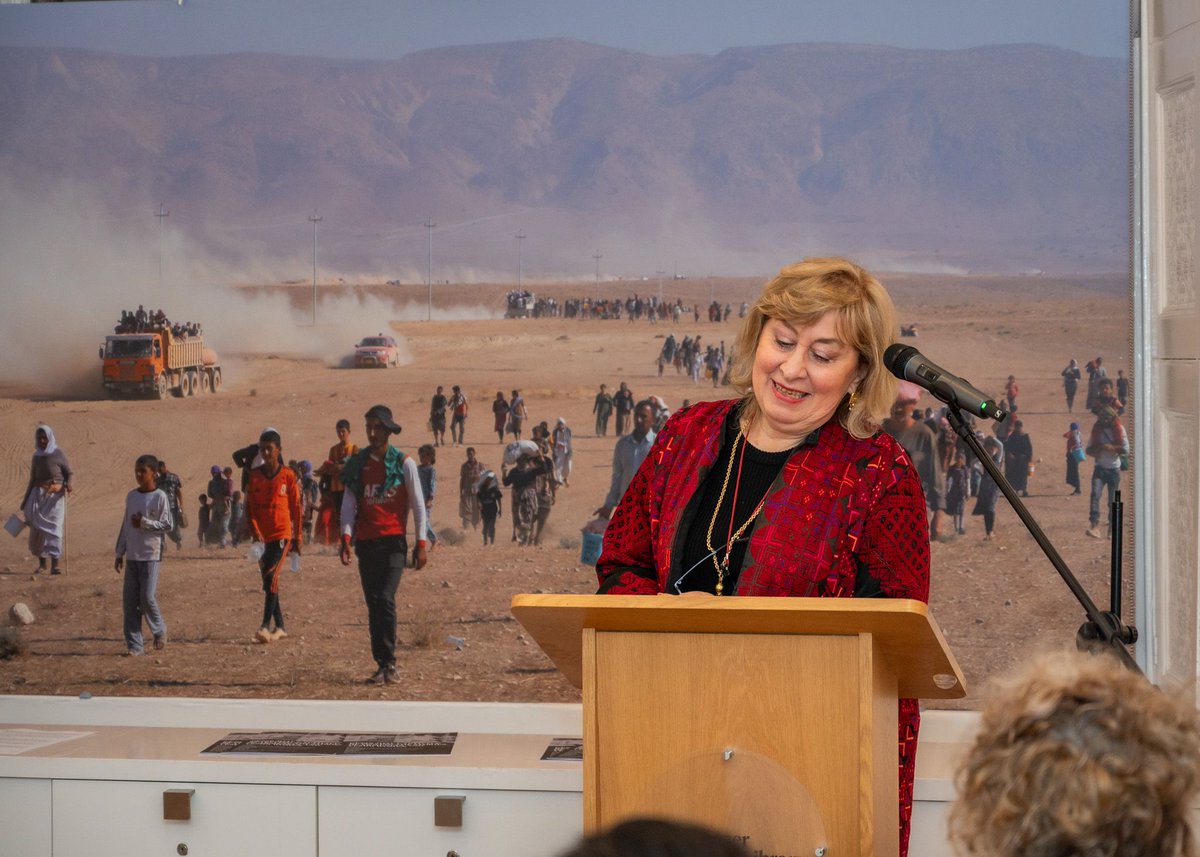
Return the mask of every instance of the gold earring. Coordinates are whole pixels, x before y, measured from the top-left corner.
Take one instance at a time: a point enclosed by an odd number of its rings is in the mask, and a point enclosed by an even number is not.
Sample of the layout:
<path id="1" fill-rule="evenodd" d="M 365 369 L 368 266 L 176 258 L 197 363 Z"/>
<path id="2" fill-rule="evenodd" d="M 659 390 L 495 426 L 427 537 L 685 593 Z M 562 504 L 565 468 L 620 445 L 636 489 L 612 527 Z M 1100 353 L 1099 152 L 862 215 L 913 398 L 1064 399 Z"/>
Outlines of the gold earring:
<path id="1" fill-rule="evenodd" d="M 858 399 L 857 389 L 851 391 L 847 411 L 849 412 L 853 411 Z"/>

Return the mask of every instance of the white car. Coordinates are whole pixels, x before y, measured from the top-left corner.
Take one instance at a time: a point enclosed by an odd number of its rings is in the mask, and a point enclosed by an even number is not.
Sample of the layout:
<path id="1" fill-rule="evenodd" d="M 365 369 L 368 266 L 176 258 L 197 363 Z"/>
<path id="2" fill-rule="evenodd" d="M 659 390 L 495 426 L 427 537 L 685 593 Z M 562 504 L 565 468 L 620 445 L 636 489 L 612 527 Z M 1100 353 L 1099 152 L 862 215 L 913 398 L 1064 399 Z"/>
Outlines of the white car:
<path id="1" fill-rule="evenodd" d="M 354 359 L 355 368 L 385 368 L 399 365 L 399 345 L 393 337 L 380 334 L 373 337 L 367 337 L 355 346 Z"/>

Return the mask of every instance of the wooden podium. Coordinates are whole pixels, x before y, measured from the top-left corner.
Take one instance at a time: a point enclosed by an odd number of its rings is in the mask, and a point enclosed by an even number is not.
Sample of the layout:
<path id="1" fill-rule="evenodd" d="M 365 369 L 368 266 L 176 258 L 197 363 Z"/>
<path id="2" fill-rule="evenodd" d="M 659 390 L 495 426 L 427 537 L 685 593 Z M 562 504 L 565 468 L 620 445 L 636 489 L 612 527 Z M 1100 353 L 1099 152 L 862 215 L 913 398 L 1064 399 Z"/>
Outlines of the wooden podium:
<path id="1" fill-rule="evenodd" d="M 584 824 L 589 833 L 633 816 L 656 816 L 696 822 L 731 832 L 755 854 L 796 856 L 897 855 L 898 843 L 897 697 L 957 698 L 966 694 L 962 674 L 925 604 L 913 600 L 682 596 L 516 595 L 511 606 L 516 617 L 571 682 L 583 688 Z"/>

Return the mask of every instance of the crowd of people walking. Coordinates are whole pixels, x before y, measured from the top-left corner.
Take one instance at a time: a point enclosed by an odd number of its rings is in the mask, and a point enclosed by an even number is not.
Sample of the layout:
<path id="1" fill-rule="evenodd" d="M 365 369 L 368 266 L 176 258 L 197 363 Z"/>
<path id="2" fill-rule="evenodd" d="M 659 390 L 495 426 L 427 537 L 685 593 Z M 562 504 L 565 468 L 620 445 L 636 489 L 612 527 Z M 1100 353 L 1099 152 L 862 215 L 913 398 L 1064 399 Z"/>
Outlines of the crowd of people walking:
<path id="1" fill-rule="evenodd" d="M 373 413 L 374 446 L 355 445 L 349 419 L 335 422 L 336 440 L 319 462 L 284 457 L 282 436 L 276 429 L 263 430 L 257 442 L 232 453 L 233 466 L 212 463 L 193 519 L 186 507 L 183 478 L 158 457 L 139 459 L 137 493 L 161 493 L 162 500 L 148 507 L 141 496 L 128 496 L 117 559 L 125 558 L 126 650 L 135 654 L 146 649 L 134 613 L 146 619 L 155 647 L 166 645 L 166 626 L 154 598 L 158 572 L 142 563 L 161 563 L 168 541 L 181 551 L 186 529 L 193 529 L 198 547 L 219 550 L 254 544 L 263 588 L 262 619 L 253 639 L 265 644 L 287 638 L 279 571 L 308 545 L 329 545 L 344 555 L 347 535 L 357 540 L 356 522 L 378 538 L 406 536 L 404 552 L 395 543 L 367 548 L 364 597 L 372 614 L 372 650 L 380 682 L 392 675 L 394 642 L 382 628 L 394 618 L 394 585 L 382 554 L 405 556 L 401 568 L 416 564 L 439 543 L 438 516 L 454 519 L 455 503 L 438 502 L 438 446 L 463 447 L 463 458 L 440 464 L 458 468 L 457 514 L 459 530 L 477 532 L 484 546 L 496 544 L 497 521 L 504 516 L 506 492 L 512 542 L 525 547 L 543 543 L 559 489 L 570 488 L 575 462 L 575 433 L 566 419 L 534 420 L 521 390 L 497 391 L 491 405 L 496 442 L 504 446 L 502 462 L 493 467 L 466 439 L 470 401 L 460 385 L 438 386 L 429 402 L 430 443 L 421 445 L 415 458 L 404 454 L 380 473 L 364 458 L 372 448 L 387 459 L 393 422 L 389 411 Z M 903 382 L 884 428 L 903 445 L 922 483 L 932 539 L 966 536 L 970 517 L 982 518 L 983 540 L 994 539 L 1001 490 L 947 421 L 944 409 L 918 408 L 922 390 Z M 1086 535 L 1101 539 L 1112 533 L 1105 511 L 1128 465 L 1129 443 L 1121 418 L 1127 411 L 1130 387 L 1122 369 L 1111 378 L 1101 356 L 1081 366 L 1073 358 L 1061 372 L 1066 413 L 1073 416 L 1063 431 L 1063 476 L 1071 497 L 1090 487 Z M 597 512 L 603 518 L 613 510 L 671 413 L 659 396 L 637 396 L 627 381 L 618 380 L 614 389 L 604 382 L 592 398 L 593 436 L 614 439 L 610 490 Z M 21 505 L 38 571 L 64 572 L 66 499 L 75 487 L 75 473 L 49 425 L 37 425 L 29 482 Z M 1017 376 L 1009 374 L 1000 398 L 1011 416 L 1003 422 L 971 426 L 986 453 L 1020 496 L 1030 497 L 1039 459 L 1024 417 L 1025 396 Z M 723 342 L 709 345 L 700 334 L 678 340 L 668 332 L 657 355 L 660 373 L 668 366 L 695 378 L 699 366 L 714 384 L 726 381 L 732 356 Z M 390 508 L 390 525 L 377 529 L 372 488 L 390 484 L 404 485 L 405 508 Z M 1074 411 L 1077 392 L 1085 393 L 1086 419 Z M 402 511 L 413 516 L 413 526 L 395 524 Z M 1093 459 L 1090 475 L 1081 466 Z"/>
<path id="2" fill-rule="evenodd" d="M 655 360 L 658 375 L 663 377 L 666 367 L 674 367 L 676 374 L 688 377 L 697 384 L 703 379 L 711 382 L 714 387 L 730 384 L 729 371 L 732 365 L 732 354 L 728 352 L 724 340 L 715 345 L 702 343 L 702 335 L 686 336 L 679 342 L 672 333 L 666 336 Z"/>
<path id="3" fill-rule="evenodd" d="M 983 541 L 993 540 L 1001 490 L 964 440 L 953 431 L 945 415 L 946 409 L 916 408 L 923 391 L 909 382 L 900 382 L 892 416 L 883 426 L 904 445 L 921 477 L 930 519 L 931 538 L 943 540 L 967 534 L 966 519 L 973 516 L 983 518 Z M 1085 406 L 1094 420 L 1087 430 L 1076 420 L 1071 420 L 1061 436 L 1065 442 L 1063 473 L 1069 496 L 1081 495 L 1085 480 L 1080 465 L 1093 458 L 1086 536 L 1102 539 L 1111 533 L 1111 523 L 1101 530 L 1104 507 L 1120 484 L 1120 473 L 1128 467 L 1129 443 L 1120 418 L 1126 412 L 1129 383 L 1121 369 L 1116 379 L 1108 377 L 1102 357 L 1095 357 L 1082 370 L 1075 359 L 1071 359 L 1061 373 L 1067 413 L 1072 414 L 1078 389 L 1087 373 Z M 999 400 L 1010 415 L 1003 421 L 977 425 L 970 415 L 964 415 L 985 452 L 1019 496 L 1026 499 L 1039 461 L 1032 438 L 1021 415 L 1023 401 L 1017 376 L 1009 374 Z M 944 517 L 951 521 L 943 527 Z"/>

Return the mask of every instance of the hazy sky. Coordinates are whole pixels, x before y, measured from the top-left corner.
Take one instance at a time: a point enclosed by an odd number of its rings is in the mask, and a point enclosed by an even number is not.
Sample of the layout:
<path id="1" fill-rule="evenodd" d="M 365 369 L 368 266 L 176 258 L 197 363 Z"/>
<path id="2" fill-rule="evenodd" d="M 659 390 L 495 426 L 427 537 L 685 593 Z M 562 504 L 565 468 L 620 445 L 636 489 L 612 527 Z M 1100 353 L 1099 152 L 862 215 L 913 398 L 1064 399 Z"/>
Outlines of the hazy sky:
<path id="1" fill-rule="evenodd" d="M 116 0 L 101 2 L 0 5 L 0 45 L 69 46 L 140 55 L 177 55 L 254 51 L 304 55 L 388 59 L 431 47 L 552 37 L 567 37 L 654 54 L 715 53 L 727 47 L 815 41 L 876 43 L 902 47 L 955 49 L 985 44 L 1036 43 L 1056 45 L 1090 55 L 1125 57 L 1127 41 L 1128 0 L 381 0 L 379 0 Z"/>

